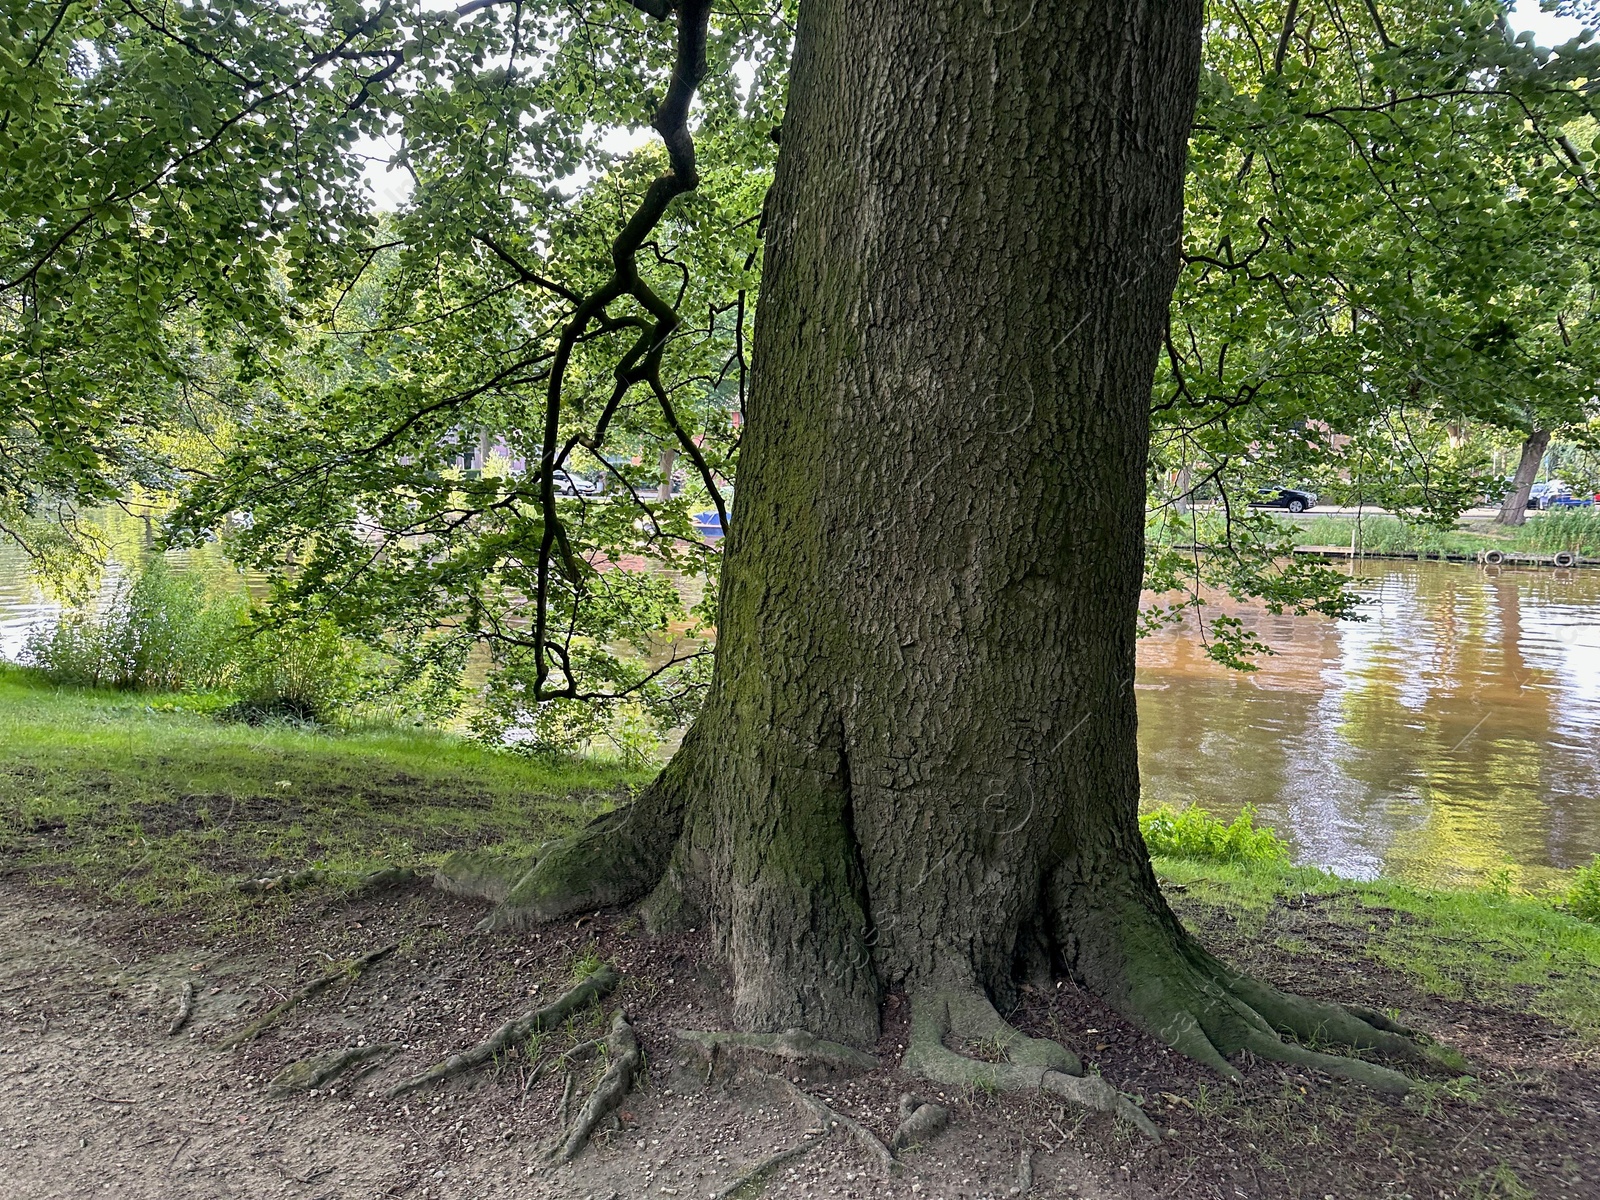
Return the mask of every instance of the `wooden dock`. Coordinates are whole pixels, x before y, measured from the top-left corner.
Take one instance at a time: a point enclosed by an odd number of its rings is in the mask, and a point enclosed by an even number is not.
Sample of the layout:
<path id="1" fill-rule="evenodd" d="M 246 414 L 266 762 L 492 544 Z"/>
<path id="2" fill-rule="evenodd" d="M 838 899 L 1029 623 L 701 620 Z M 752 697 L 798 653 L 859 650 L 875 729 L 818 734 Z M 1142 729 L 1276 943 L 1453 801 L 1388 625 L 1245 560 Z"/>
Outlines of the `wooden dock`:
<path id="1" fill-rule="evenodd" d="M 1562 569 L 1600 566 L 1600 560 L 1580 556 L 1572 552 L 1536 553 L 1495 549 L 1479 550 L 1471 553 L 1414 551 L 1373 551 L 1345 546 L 1296 546 L 1293 553 L 1301 556 L 1340 559 L 1364 558 L 1419 561 L 1442 561 L 1472 563 L 1489 566 L 1528 566 Z"/>
<path id="2" fill-rule="evenodd" d="M 1600 568 L 1600 559 L 1581 556 L 1573 552 L 1533 553 L 1518 551 L 1491 549 L 1472 552 L 1375 551 L 1345 546 L 1315 545 L 1293 547 L 1294 555 L 1330 559 L 1368 559 L 1470 563 L 1487 566 L 1529 566 L 1556 569 Z M 1179 544 L 1172 548 L 1181 551 L 1211 552 L 1214 547 L 1192 544 Z"/>

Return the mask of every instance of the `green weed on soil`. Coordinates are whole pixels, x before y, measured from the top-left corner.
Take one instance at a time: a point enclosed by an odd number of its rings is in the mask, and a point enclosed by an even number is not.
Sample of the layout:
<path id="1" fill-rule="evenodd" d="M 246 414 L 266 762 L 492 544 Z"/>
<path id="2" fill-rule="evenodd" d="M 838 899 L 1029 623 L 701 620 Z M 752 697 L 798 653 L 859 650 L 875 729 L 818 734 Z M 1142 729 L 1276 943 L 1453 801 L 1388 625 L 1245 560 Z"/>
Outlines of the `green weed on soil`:
<path id="1" fill-rule="evenodd" d="M 1151 855 L 1221 862 L 1269 864 L 1288 864 L 1290 847 L 1271 829 L 1254 826 L 1255 811 L 1248 806 L 1230 823 L 1225 823 L 1196 805 L 1179 810 L 1164 806 L 1140 815 L 1140 829 Z"/>
<path id="2" fill-rule="evenodd" d="M 210 713 L 222 700 L 184 695 L 150 696 L 49 686 L 32 672 L 0 668 L 0 862 L 10 874 L 170 910 L 235 905 L 235 880 L 314 867 L 350 876 L 389 865 L 424 866 L 456 848 L 483 846 L 523 853 L 621 800 L 648 776 L 595 760 L 550 761 L 503 753 L 439 732 L 388 728 L 338 732 L 301 727 L 222 724 Z"/>
<path id="3" fill-rule="evenodd" d="M 1434 891 L 1388 881 L 1350 881 L 1314 869 L 1160 856 L 1154 861 L 1159 879 L 1177 894 L 1179 912 L 1192 903 L 1227 912 L 1240 937 L 1272 937 L 1273 915 L 1287 905 L 1301 911 L 1314 911 L 1317 922 L 1341 933 L 1341 944 L 1411 980 L 1420 990 L 1451 1000 L 1468 1000 L 1536 1012 L 1590 1040 L 1600 1041 L 1600 926 L 1578 918 L 1567 906 L 1536 897 L 1502 894 L 1492 890 Z"/>

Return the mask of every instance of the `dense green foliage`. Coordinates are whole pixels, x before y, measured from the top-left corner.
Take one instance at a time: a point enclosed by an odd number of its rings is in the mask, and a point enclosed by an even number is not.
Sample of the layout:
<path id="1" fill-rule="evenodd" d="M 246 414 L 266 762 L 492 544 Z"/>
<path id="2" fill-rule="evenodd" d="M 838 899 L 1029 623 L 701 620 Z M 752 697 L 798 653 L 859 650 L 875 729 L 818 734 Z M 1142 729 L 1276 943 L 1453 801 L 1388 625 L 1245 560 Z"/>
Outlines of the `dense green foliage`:
<path id="1" fill-rule="evenodd" d="M 1536 427 L 1588 439 L 1600 368 L 1600 321 L 1595 280 L 1600 214 L 1593 186 L 1595 49 L 1583 38 L 1552 53 L 1510 33 L 1502 6 L 1477 0 L 1408 0 L 1351 7 L 1330 3 L 1235 5 L 1218 10 L 1208 28 L 1200 110 L 1191 149 L 1182 274 L 1175 294 L 1165 363 L 1156 376 L 1151 586 L 1187 590 L 1189 607 L 1201 604 L 1201 584 L 1264 598 L 1295 610 L 1336 608 L 1335 580 L 1283 564 L 1282 526 L 1244 509 L 1257 487 L 1310 483 L 1328 499 L 1410 511 L 1418 520 L 1447 526 L 1461 509 L 1499 490 L 1486 429 L 1517 440 Z M 1227 662 L 1252 649 L 1223 623 L 1209 650 Z M 1192 493 L 1215 504 L 1209 523 L 1182 502 Z M 1214 551 L 1199 560 L 1176 547 L 1197 541 Z M 1184 606 L 1168 606 L 1151 619 L 1176 618 Z"/>
<path id="2" fill-rule="evenodd" d="M 327 620 L 378 650 L 417 687 L 448 695 L 473 655 L 487 661 L 479 728 L 561 750 L 602 734 L 623 745 L 683 723 L 703 692 L 719 556 L 692 518 L 730 518 L 767 188 L 780 128 L 794 5 L 476 0 L 459 7 L 257 0 L 148 9 L 125 0 L 11 5 L 0 46 L 0 523 L 39 550 L 38 517 L 65 500 L 182 491 L 174 538 L 225 536 L 236 561 L 279 575 L 282 621 Z M 1244 507 L 1255 487 L 1303 480 L 1440 521 L 1494 488 L 1489 445 L 1539 426 L 1586 438 L 1600 366 L 1600 323 L 1593 305 L 1595 48 L 1578 41 L 1551 53 L 1512 36 L 1494 0 L 1406 0 L 1348 8 L 1325 0 L 1217 8 L 1209 25 L 1172 330 L 1155 384 L 1151 537 L 1149 626 L 1180 618 L 1213 587 L 1281 611 L 1348 613 L 1341 576 L 1287 556 L 1283 525 Z M 363 156 L 381 137 L 412 186 L 398 212 L 376 215 L 362 177 Z M 1226 615 L 1201 622 L 1212 656 L 1242 667 L 1261 646 Z M 560 494 L 567 473 L 606 484 L 599 496 Z"/>
<path id="3" fill-rule="evenodd" d="M 127 691 L 212 693 L 239 698 L 223 714 L 254 722 L 276 718 L 329 722 L 349 717 L 361 703 L 382 695 L 391 711 L 400 700 L 370 651 L 345 636 L 335 623 L 315 613 L 254 620 L 243 592 L 208 588 L 199 576 L 174 574 L 161 556 L 151 556 L 129 576 L 110 584 L 110 593 L 65 613 L 57 622 L 33 629 L 23 647 L 22 662 L 54 684 Z"/>
<path id="4" fill-rule="evenodd" d="M 1271 828 L 1255 828 L 1253 810 L 1247 807 L 1231 822 L 1224 822 L 1196 805 L 1179 810 L 1163 807 L 1139 815 L 1140 830 L 1153 856 L 1236 863 L 1285 864 L 1289 861 L 1289 846 Z"/>
<path id="5" fill-rule="evenodd" d="M 1572 914 L 1585 920 L 1600 923 L 1600 855 L 1578 871 L 1566 898 L 1566 906 Z"/>
<path id="6" fill-rule="evenodd" d="M 235 646 L 244 616 L 243 597 L 209 595 L 197 579 L 173 575 L 161 557 L 153 557 L 131 578 L 114 583 L 110 597 L 98 605 L 69 612 L 52 626 L 35 628 L 25 644 L 21 661 L 36 668 L 52 682 L 81 686 L 143 691 L 207 690 L 226 686 L 234 681 Z"/>

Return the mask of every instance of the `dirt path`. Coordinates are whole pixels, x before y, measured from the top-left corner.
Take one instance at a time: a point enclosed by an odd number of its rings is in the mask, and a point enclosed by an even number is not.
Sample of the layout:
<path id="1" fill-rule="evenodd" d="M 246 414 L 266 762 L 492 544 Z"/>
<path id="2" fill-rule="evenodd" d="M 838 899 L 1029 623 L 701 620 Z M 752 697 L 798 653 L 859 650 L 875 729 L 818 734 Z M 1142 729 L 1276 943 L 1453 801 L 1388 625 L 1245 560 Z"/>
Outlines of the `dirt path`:
<path id="1" fill-rule="evenodd" d="M 506 973 L 485 966 L 495 955 L 466 934 L 476 913 L 430 894 L 329 920 L 298 913 L 283 923 L 206 948 L 154 949 L 186 929 L 172 922 L 140 926 L 119 913 L 0 888 L 0 1149 L 5 1151 L 0 1193 L 11 1200 L 113 1196 L 129 1200 L 285 1196 L 321 1200 L 367 1197 L 711 1197 L 756 1161 L 813 1137 L 821 1144 L 770 1180 L 766 1196 L 1001 1197 L 1015 1184 L 1020 1141 L 998 1106 L 991 1120 L 961 1122 L 927 1151 L 909 1155 L 900 1178 L 882 1180 L 842 1134 L 825 1135 L 786 1097 L 758 1083 L 704 1088 L 698 1068 L 677 1059 L 665 1023 L 708 1010 L 714 982 L 638 943 L 623 1001 L 650 1009 L 636 1019 L 654 1063 L 651 1081 L 624 1108 L 623 1126 L 572 1165 L 547 1174 L 540 1170 L 560 1083 L 523 1093 L 514 1077 L 468 1079 L 387 1102 L 379 1089 L 402 1072 L 471 1043 L 530 992 L 556 990 L 539 980 L 584 937 L 559 938 Z M 289 988 L 287 961 L 298 957 L 301 977 L 325 968 L 328 959 L 424 924 L 419 944 L 339 995 L 327 993 L 254 1043 L 228 1053 L 209 1046 Z M 323 1094 L 272 1099 L 262 1085 L 279 1067 L 310 1050 L 396 1033 L 405 1046 L 393 1069 Z M 1034 1195 L 1095 1199 L 1128 1192 L 1070 1148 L 1036 1153 Z M 894 1087 L 881 1082 L 827 1088 L 831 1102 L 885 1131 L 894 1121 Z M 198 985 L 190 1029 L 173 1038 L 164 1032 L 185 979 Z M 648 1002 L 663 984 L 679 993 L 675 1003 Z"/>
<path id="2" fill-rule="evenodd" d="M 996 1200 L 1013 1195 L 1021 1150 L 1031 1152 L 1034 1196 L 1097 1200 L 1530 1200 L 1600 1200 L 1600 1064 L 1592 1047 L 1529 1013 L 1426 996 L 1343 945 L 1350 935 L 1301 906 L 1274 915 L 1267 932 L 1293 933 L 1305 950 L 1286 954 L 1274 936 L 1239 936 L 1211 910 L 1186 904 L 1184 917 L 1226 955 L 1278 983 L 1337 999 L 1379 1001 L 1468 1054 L 1470 1076 L 1425 1078 L 1403 1103 L 1315 1075 L 1247 1061 L 1244 1088 L 1229 1088 L 1126 1025 L 1072 987 L 1027 995 L 1015 1018 L 1030 1033 L 1057 1037 L 1141 1103 L 1169 1136 L 1153 1149 L 1110 1121 L 1036 1097 L 930 1094 L 894 1070 L 904 1046 L 905 1003 L 889 996 L 877 1070 L 847 1079 L 802 1078 L 801 1087 L 887 1140 L 905 1089 L 950 1106 L 952 1126 L 885 1179 L 847 1135 L 827 1131 L 769 1076 L 706 1077 L 703 1061 L 686 1054 L 674 1030 L 726 1028 L 726 987 L 701 940 L 646 938 L 622 915 L 505 936 L 472 933 L 482 908 L 416 886 L 353 904 L 309 894 L 264 906 L 249 928 L 203 931 L 194 923 L 90 903 L 15 881 L 0 881 L 0 1196 L 7 1200 L 95 1197 L 160 1200 L 428 1198 L 432 1200 L 613 1200 L 664 1197 L 711 1199 L 755 1163 L 797 1144 L 810 1147 L 749 1196 Z M 598 1034 L 619 1006 L 627 1011 L 647 1053 L 648 1076 L 621 1108 L 621 1127 L 604 1134 L 572 1165 L 545 1172 L 545 1152 L 560 1125 L 565 1080 L 559 1070 L 533 1081 L 529 1069 Z M 474 1044 L 505 1020 L 558 996 L 587 965 L 606 961 L 623 973 L 618 991 L 496 1066 L 389 1100 L 391 1083 Z M 367 1077 L 284 1099 L 267 1094 L 266 1082 L 295 1059 L 368 1040 L 400 1047 Z M 401 948 L 353 981 L 329 987 L 243 1047 L 221 1051 L 219 1042 L 337 962 L 394 942 Z M 193 1019 L 177 1037 L 165 1033 L 185 981 L 196 985 Z M 579 1097 L 601 1067 L 574 1072 Z"/>

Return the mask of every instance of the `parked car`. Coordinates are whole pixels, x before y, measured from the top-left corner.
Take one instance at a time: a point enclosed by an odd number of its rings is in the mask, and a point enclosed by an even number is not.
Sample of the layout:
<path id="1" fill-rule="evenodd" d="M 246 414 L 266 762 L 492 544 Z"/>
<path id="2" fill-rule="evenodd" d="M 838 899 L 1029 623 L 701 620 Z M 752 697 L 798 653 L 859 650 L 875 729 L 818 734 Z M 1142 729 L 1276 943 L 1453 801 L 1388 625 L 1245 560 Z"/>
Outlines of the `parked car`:
<path id="1" fill-rule="evenodd" d="M 1566 495 L 1548 496 L 1541 507 L 1548 509 L 1592 508 L 1596 506 L 1596 497 L 1590 496 L 1579 496 L 1568 494 Z"/>
<path id="2" fill-rule="evenodd" d="M 601 487 L 596 482 L 579 476 L 575 476 L 563 469 L 557 469 L 554 473 L 553 478 L 556 494 L 564 496 L 592 496 L 599 493 Z"/>
<path id="3" fill-rule="evenodd" d="M 1293 513 L 1300 513 L 1316 506 L 1319 498 L 1316 493 L 1305 490 L 1282 487 L 1268 487 L 1258 489 L 1255 496 L 1250 502 L 1250 506 L 1260 508 L 1281 508 Z"/>
<path id="4" fill-rule="evenodd" d="M 1563 506 L 1561 502 L 1572 499 L 1572 493 L 1570 487 L 1561 481 L 1553 480 L 1548 482 L 1536 483 L 1531 486 L 1529 494 L 1529 505 L 1542 510 L 1549 509 L 1552 505 Z"/>

